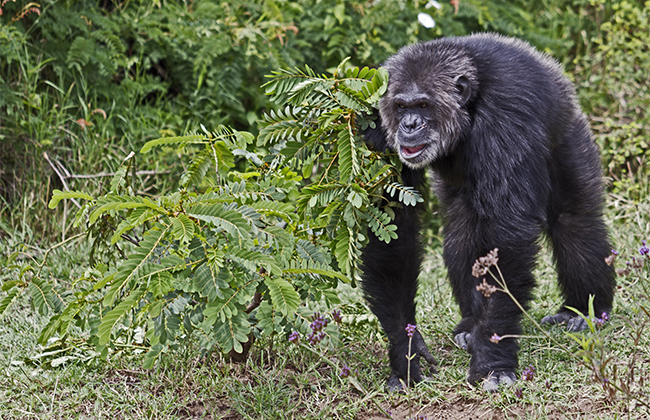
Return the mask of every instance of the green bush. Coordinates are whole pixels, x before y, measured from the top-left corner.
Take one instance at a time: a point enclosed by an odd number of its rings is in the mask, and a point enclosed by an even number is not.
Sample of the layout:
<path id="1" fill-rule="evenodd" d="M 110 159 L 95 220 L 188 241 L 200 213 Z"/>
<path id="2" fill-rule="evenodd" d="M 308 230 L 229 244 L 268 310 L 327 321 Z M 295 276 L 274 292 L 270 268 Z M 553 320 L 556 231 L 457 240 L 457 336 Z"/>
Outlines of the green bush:
<path id="1" fill-rule="evenodd" d="M 144 362 L 149 368 L 165 349 L 193 338 L 205 352 L 217 347 L 222 351 L 246 354 L 248 344 L 256 338 L 307 330 L 311 314 L 304 303 L 312 301 L 333 305 L 340 302 L 335 290 L 339 281 L 358 281 L 360 253 L 368 238 L 368 228 L 386 243 L 398 236 L 391 222 L 393 206 L 421 203 L 418 192 L 399 183 L 399 168 L 368 149 L 358 136 L 358 130 L 375 123 L 369 118 L 389 79 L 385 70 L 346 68 L 343 62 L 332 77 L 318 76 L 310 69 L 277 72 L 266 85 L 266 91 L 286 109 L 266 115 L 256 146 L 268 146 L 269 153 L 247 151 L 253 146 L 254 135 L 220 127 L 214 132 L 178 137 L 167 137 L 147 142 L 141 151 L 173 147 L 183 152 L 199 147 L 179 182 L 181 188 L 153 199 L 135 192 L 131 184 L 134 154 L 130 154 L 111 182 L 108 193 L 96 198 L 82 191 L 55 191 L 50 207 L 55 208 L 62 199 L 88 199 L 77 214 L 75 223 L 88 229 L 94 242 L 96 263 L 70 284 L 61 284 L 41 270 L 12 255 L 7 263 L 11 280 L 2 285 L 7 294 L 0 304 L 1 316 L 23 292 L 28 292 L 37 311 L 53 315 L 38 340 L 45 346 L 54 335 L 61 346 L 75 330 L 105 357 L 111 349 L 126 345 L 149 349 Z"/>
<path id="2" fill-rule="evenodd" d="M 624 1 L 613 5 L 613 16 L 609 21 L 602 24 L 600 33 L 594 40 L 594 48 L 591 54 L 578 59 L 579 68 L 576 76 L 578 80 L 580 99 L 587 111 L 595 115 L 594 124 L 604 163 L 613 179 L 613 191 L 617 193 L 625 192 L 631 198 L 638 201 L 649 194 L 647 178 L 650 174 L 647 167 L 650 150 L 650 112 L 650 66 L 650 2 L 642 3 Z"/>

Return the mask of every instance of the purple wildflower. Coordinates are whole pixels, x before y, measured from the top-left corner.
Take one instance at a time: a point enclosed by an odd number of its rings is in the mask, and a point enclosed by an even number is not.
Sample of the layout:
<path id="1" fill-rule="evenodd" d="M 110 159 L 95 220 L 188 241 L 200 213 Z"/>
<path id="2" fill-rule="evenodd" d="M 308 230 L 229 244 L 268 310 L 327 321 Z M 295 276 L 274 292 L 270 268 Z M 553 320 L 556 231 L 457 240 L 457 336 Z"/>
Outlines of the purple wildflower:
<path id="1" fill-rule="evenodd" d="M 326 327 L 327 327 L 329 320 L 317 312 L 315 312 L 312 318 L 313 320 L 310 325 L 310 327 L 312 330 L 312 334 L 315 335 L 320 332 Z"/>
<path id="2" fill-rule="evenodd" d="M 341 313 L 340 310 L 334 310 L 332 313 L 332 317 L 334 321 L 338 324 L 340 324 L 342 321 Z"/>
<path id="3" fill-rule="evenodd" d="M 517 387 L 515 391 L 515 396 L 520 399 L 523 397 L 523 389 L 521 387 Z"/>
<path id="4" fill-rule="evenodd" d="M 535 370 L 534 366 L 530 365 L 527 368 L 522 371 L 522 379 L 525 381 L 532 381 L 534 378 L 535 374 Z"/>
<path id="5" fill-rule="evenodd" d="M 500 336 L 495 333 L 491 336 L 490 340 L 491 342 L 496 344 L 500 342 L 501 341 L 503 337 Z"/>
<path id="6" fill-rule="evenodd" d="M 605 325 L 605 324 L 609 319 L 609 315 L 605 312 L 603 312 L 600 318 L 597 318 L 593 320 L 594 324 L 598 327 L 601 327 Z"/>
<path id="7" fill-rule="evenodd" d="M 344 365 L 341 370 L 341 373 L 338 375 L 342 378 L 346 378 L 351 374 L 350 369 L 348 366 Z"/>
<path id="8" fill-rule="evenodd" d="M 547 389 L 551 389 L 551 382 L 550 380 L 546 380 L 545 383 L 545 385 Z"/>
<path id="9" fill-rule="evenodd" d="M 300 336 L 298 332 L 296 331 L 295 331 L 290 334 L 288 339 L 289 341 L 289 342 L 297 344 L 299 342 Z"/>
<path id="10" fill-rule="evenodd" d="M 642 240 L 642 245 L 643 245 L 639 250 L 640 254 L 644 256 L 647 256 L 649 253 L 650 255 L 650 250 L 646 245 L 646 240 Z"/>
<path id="11" fill-rule="evenodd" d="M 411 324 L 407 324 L 407 325 L 405 329 L 407 333 L 408 337 L 413 337 L 413 335 L 416 329 L 416 325 Z"/>
<path id="12" fill-rule="evenodd" d="M 315 345 L 321 342 L 325 337 L 325 332 L 323 331 L 315 332 L 310 333 L 307 338 L 310 344 Z"/>

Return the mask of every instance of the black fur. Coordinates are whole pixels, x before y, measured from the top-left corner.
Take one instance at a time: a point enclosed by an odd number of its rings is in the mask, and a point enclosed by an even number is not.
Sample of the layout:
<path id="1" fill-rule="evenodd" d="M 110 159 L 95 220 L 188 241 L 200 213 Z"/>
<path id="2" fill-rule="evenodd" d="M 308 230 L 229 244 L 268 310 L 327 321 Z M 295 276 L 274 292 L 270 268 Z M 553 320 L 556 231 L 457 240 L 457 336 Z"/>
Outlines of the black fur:
<path id="1" fill-rule="evenodd" d="M 530 272 L 535 267 L 539 236 L 546 231 L 553 246 L 559 283 L 566 305 L 587 313 L 588 295 L 595 295 L 596 314 L 611 310 L 615 286 L 614 271 L 604 261 L 611 251 L 602 217 L 603 192 L 600 160 L 586 118 L 578 106 L 572 84 L 564 77 L 558 64 L 521 41 L 487 33 L 465 37 L 441 39 L 403 48 L 384 64 L 390 75 L 388 90 L 380 102 L 381 128 L 366 134 L 366 140 L 380 150 L 387 147 L 398 152 L 405 165 L 403 177 L 406 184 L 422 188 L 425 168 L 432 168 L 435 190 L 445 214 L 444 258 L 455 297 L 463 318 L 454 331 L 458 340 L 472 354 L 468 379 L 473 384 L 491 376 L 484 386 L 487 390 L 513 381 L 518 364 L 516 339 L 504 339 L 496 345 L 488 340 L 494 334 L 502 335 L 520 334 L 520 311 L 507 295 L 497 292 L 487 299 L 474 288 L 480 281 L 471 275 L 473 262 L 494 248 L 499 248 L 499 266 L 512 292 L 524 306 L 531 298 L 535 280 Z M 415 296 L 423 249 L 420 243 L 418 209 L 403 207 L 395 215 L 399 238 L 388 245 L 373 237 L 363 253 L 364 291 L 389 340 L 389 354 L 392 373 L 388 386 L 399 390 L 401 380 L 406 381 L 407 323 L 415 324 Z M 558 314 L 544 318 L 547 323 L 566 321 L 575 316 L 563 307 Z M 412 363 L 411 378 L 418 382 L 422 377 L 418 363 Z M 420 335 L 418 353 L 433 362 Z M 573 322 L 571 329 L 582 329 L 585 325 Z"/>

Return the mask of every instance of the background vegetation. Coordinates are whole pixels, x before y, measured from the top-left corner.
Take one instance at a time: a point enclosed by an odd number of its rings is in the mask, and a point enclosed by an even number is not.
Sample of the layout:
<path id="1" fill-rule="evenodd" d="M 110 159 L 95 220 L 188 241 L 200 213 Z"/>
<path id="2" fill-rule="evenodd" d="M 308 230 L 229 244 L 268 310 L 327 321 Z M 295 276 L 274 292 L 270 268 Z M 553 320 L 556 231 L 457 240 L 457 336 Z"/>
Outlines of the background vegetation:
<path id="1" fill-rule="evenodd" d="M 647 254 L 641 241 L 650 235 L 650 183 L 647 163 L 650 137 L 650 4 L 637 1 L 576 0 L 427 2 L 414 0 L 364 1 L 308 0 L 288 1 L 41 1 L 0 1 L 0 283 L 0 418 L 189 418 L 387 418 L 483 415 L 506 417 L 555 418 L 590 416 L 603 418 L 648 415 L 650 373 Z M 148 332 L 134 328 L 149 323 L 130 306 L 112 314 L 134 313 L 132 317 L 105 322 L 114 305 L 75 314 L 70 302 L 105 300 L 105 294 L 96 295 L 95 281 L 132 260 L 128 241 L 110 243 L 120 219 L 96 225 L 86 241 L 84 223 L 74 225 L 77 205 L 66 199 L 54 210 L 47 208 L 54 191 L 78 190 L 93 200 L 115 194 L 163 203 L 164 212 L 174 212 L 174 193 L 192 185 L 195 193 L 222 187 L 226 211 L 259 202 L 241 195 L 274 189 L 274 209 L 255 208 L 259 221 L 245 226 L 271 234 L 278 216 L 289 226 L 296 221 L 289 208 L 297 203 L 301 185 L 318 173 L 307 171 L 309 154 L 278 172 L 273 185 L 259 182 L 255 161 L 277 153 L 271 143 L 251 141 L 269 122 L 264 113 L 284 112 L 283 100 L 273 103 L 262 86 L 273 70 L 310 67 L 315 75 L 331 75 L 346 57 L 351 57 L 343 68 L 376 66 L 403 45 L 446 35 L 461 35 L 478 31 L 494 31 L 523 38 L 560 60 L 575 81 L 582 106 L 590 116 L 608 179 L 607 217 L 619 258 L 619 291 L 611 322 L 574 342 L 558 328 L 550 331 L 579 357 L 561 352 L 529 324 L 524 328 L 533 338 L 522 339 L 522 366 L 534 365 L 535 377 L 497 395 L 484 395 L 464 383 L 468 357 L 454 345 L 450 333 L 458 318 L 439 256 L 439 222 L 434 204 L 427 218 L 431 258 L 427 261 L 418 300 L 419 327 L 442 364 L 439 375 L 405 395 L 387 395 L 382 390 L 387 371 L 383 337 L 357 289 L 330 279 L 355 270 L 339 263 L 335 244 L 352 242 L 301 237 L 298 228 L 280 239 L 281 248 L 294 244 L 280 268 L 258 254 L 255 266 L 239 260 L 238 273 L 283 270 L 309 270 L 290 284 L 301 294 L 296 298 L 282 282 L 264 279 L 222 319 L 233 319 L 234 308 L 245 311 L 256 295 L 275 296 L 256 312 L 261 328 L 250 356 L 241 364 L 233 364 L 225 354 L 231 350 L 214 330 L 211 345 L 195 337 L 181 315 L 170 305 L 167 314 L 154 303 L 167 290 L 154 290 L 145 311 L 155 325 Z M 238 149 L 212 179 L 201 180 L 201 149 L 175 147 L 193 137 L 208 145 L 223 141 L 222 153 Z M 538 298 L 530 313 L 538 320 L 560 304 L 548 255 L 540 258 Z M 121 208 L 140 238 L 161 228 L 131 208 Z M 189 245 L 192 232 L 177 214 L 169 238 Z M 138 153 L 146 143 L 159 138 L 184 139 L 150 153 Z M 365 212 L 368 198 L 347 189 L 344 198 Z M 222 299 L 203 290 L 189 290 L 196 302 Z M 291 266 L 318 251 L 319 266 Z M 320 311 L 329 322 L 322 330 L 314 329 L 315 313 Z M 342 202 L 339 195 L 326 198 L 314 212 Z M 426 29 L 417 18 L 419 13 L 428 13 L 436 24 Z M 223 255 L 202 255 L 216 269 Z M 226 231 L 228 244 L 241 240 L 236 230 Z M 245 283 L 243 273 L 232 282 L 235 289 Z M 292 330 L 300 331 L 300 340 L 287 341 Z M 208 233 L 195 239 L 214 246 Z M 294 311 L 302 321 L 299 325 L 288 318 Z M 206 219 L 210 230 L 224 227 Z M 113 218 L 120 209 L 105 207 Z M 326 340 L 308 340 L 322 332 Z M 289 297 L 279 306 L 277 296 Z M 249 186 L 235 191 L 234 184 Z"/>

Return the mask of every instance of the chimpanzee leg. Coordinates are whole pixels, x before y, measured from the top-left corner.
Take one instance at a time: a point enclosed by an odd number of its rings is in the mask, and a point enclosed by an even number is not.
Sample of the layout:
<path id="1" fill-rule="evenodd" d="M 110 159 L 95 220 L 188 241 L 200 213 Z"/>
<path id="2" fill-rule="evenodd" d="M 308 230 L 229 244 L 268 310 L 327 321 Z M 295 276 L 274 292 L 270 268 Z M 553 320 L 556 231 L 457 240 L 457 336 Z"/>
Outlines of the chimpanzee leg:
<path id="1" fill-rule="evenodd" d="M 512 383 L 516 379 L 515 372 L 518 366 L 518 344 L 515 338 L 504 338 L 495 343 L 490 340 L 495 333 L 499 337 L 517 335 L 521 332 L 520 324 L 521 312 L 515 302 L 505 293 L 496 292 L 485 298 L 475 287 L 484 279 L 472 277 L 472 266 L 475 260 L 498 247 L 498 265 L 509 289 L 524 308 L 531 297 L 531 292 L 535 282 L 531 272 L 535 264 L 535 257 L 538 251 L 536 242 L 541 229 L 532 221 L 505 217 L 492 223 L 485 220 L 475 223 L 467 218 L 473 213 L 451 208 L 447 218 L 444 254 L 451 284 L 461 308 L 463 319 L 455 329 L 456 341 L 472 354 L 468 378 L 469 383 L 476 384 L 487 378 L 483 385 L 484 389 L 492 391 L 497 389 L 499 385 Z M 489 273 L 484 276 L 488 284 L 497 285 Z M 497 275 L 496 268 L 491 271 Z"/>
<path id="2" fill-rule="evenodd" d="M 552 174 L 553 188 L 548 218 L 549 235 L 553 245 L 554 257 L 557 267 L 559 285 L 565 299 L 564 306 L 557 314 L 545 317 L 542 322 L 551 324 L 568 322 L 568 328 L 574 332 L 586 328 L 586 321 L 565 307 L 572 307 L 588 315 L 588 303 L 590 294 L 594 296 L 595 315 L 599 317 L 602 313 L 611 311 L 615 287 L 615 276 L 614 269 L 606 264 L 605 259 L 610 254 L 611 250 L 602 216 L 603 190 L 599 155 L 588 131 L 578 121 L 571 135 L 572 141 L 561 144 L 555 152 Z"/>
<path id="3" fill-rule="evenodd" d="M 469 349 L 472 355 L 468 377 L 469 383 L 478 383 L 484 379 L 483 388 L 492 391 L 496 390 L 499 384 L 510 384 L 516 379 L 515 372 L 518 367 L 518 346 L 516 338 L 498 338 L 521 334 L 520 322 L 522 314 L 520 309 L 510 296 L 502 292 L 494 292 L 488 297 L 480 296 L 483 306 L 477 322 L 470 334 Z M 536 244 L 537 235 L 533 234 L 525 240 L 526 236 L 519 232 L 518 239 L 499 241 L 498 266 L 509 290 L 517 301 L 526 309 L 531 296 L 535 281 L 531 272 L 535 264 L 535 258 L 539 248 Z M 485 277 L 488 283 L 497 285 L 489 274 Z M 498 276 L 496 268 L 490 270 Z M 483 279 L 476 279 L 478 284 Z M 473 293 L 480 293 L 474 288 Z"/>
<path id="4" fill-rule="evenodd" d="M 371 310 L 377 317 L 388 338 L 391 375 L 387 385 L 390 390 L 398 390 L 403 387 L 400 381 L 407 382 L 407 371 L 408 337 L 405 329 L 408 324 L 416 325 L 415 314 L 416 306 L 414 301 L 417 289 L 417 281 L 423 256 L 423 250 L 419 238 L 419 219 L 418 211 L 409 205 L 397 210 L 394 223 L 398 226 L 398 238 L 387 244 L 381 241 L 370 232 L 370 240 L 363 252 L 363 289 Z M 434 364 L 435 360 L 429 353 L 420 332 L 416 331 L 413 337 L 410 354 L 416 354 L 410 365 L 410 379 L 414 382 L 419 382 L 422 378 L 418 360 L 422 357 L 430 364 Z"/>

